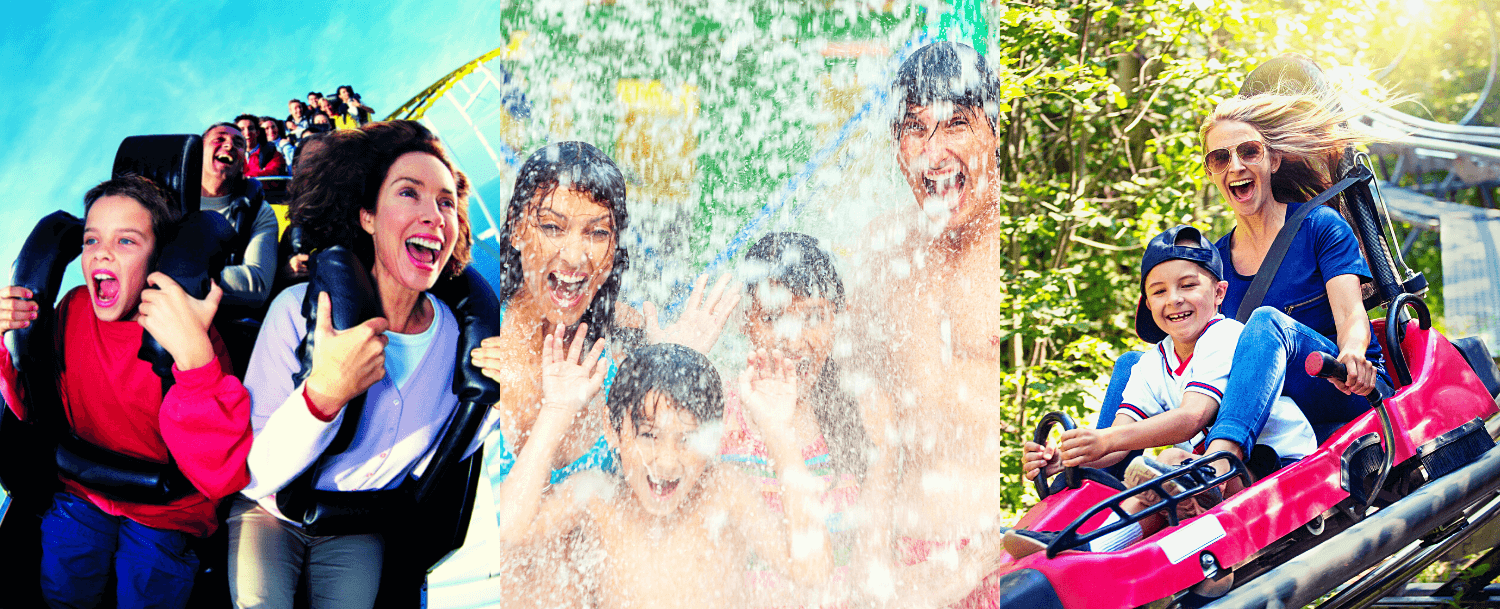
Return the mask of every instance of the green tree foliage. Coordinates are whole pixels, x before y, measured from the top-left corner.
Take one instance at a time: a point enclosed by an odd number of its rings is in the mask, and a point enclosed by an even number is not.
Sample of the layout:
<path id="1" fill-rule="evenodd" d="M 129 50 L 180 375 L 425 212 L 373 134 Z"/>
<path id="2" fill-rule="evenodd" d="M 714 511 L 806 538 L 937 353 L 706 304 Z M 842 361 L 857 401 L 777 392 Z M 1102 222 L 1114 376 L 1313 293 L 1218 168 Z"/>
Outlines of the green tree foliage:
<path id="1" fill-rule="evenodd" d="M 1325 64 L 1370 72 L 1390 63 L 1401 47 L 1387 41 L 1416 40 L 1395 73 L 1397 83 L 1422 81 L 1436 120 L 1454 122 L 1472 105 L 1488 71 L 1487 3 L 1297 1 L 1213 2 L 1205 0 L 1092 1 L 1086 2 L 1010 2 L 997 5 L 989 26 L 991 48 L 1011 96 L 1003 147 L 1009 251 L 1003 256 L 1001 309 L 1007 329 L 1001 372 L 1007 392 L 1001 443 L 1013 451 L 1002 460 L 1004 475 L 1019 478 L 1019 446 L 1040 414 L 1055 409 L 1092 422 L 1098 394 L 1116 353 L 1145 346 L 1133 335 L 1134 304 L 1139 295 L 1139 248 L 1150 236 L 1176 223 L 1191 223 L 1220 236 L 1231 228 L 1232 216 L 1206 178 L 1197 134 L 1203 119 L 1220 100 L 1234 94 L 1246 73 L 1264 60 L 1286 52 L 1302 53 Z M 1019 508 L 1030 486 L 1008 485 L 1007 505 Z M 1449 65 L 1441 62 L 1457 48 L 1465 49 Z M 1445 64 L 1435 83 L 1426 72 Z M 1398 92 L 1419 92 L 1399 85 Z"/>

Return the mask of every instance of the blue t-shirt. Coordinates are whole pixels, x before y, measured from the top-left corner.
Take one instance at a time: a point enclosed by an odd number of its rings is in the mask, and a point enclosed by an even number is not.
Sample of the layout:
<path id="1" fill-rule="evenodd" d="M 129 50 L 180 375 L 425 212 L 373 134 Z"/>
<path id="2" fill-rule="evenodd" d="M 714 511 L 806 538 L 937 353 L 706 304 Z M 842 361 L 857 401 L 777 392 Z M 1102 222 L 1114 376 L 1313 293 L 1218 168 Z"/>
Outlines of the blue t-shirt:
<path id="1" fill-rule="evenodd" d="M 440 314 L 437 309 L 439 302 L 429 292 L 422 295 L 430 300 L 435 313 L 434 318 L 425 331 L 414 334 L 405 334 L 389 331 L 385 333 L 388 341 L 384 354 L 387 374 L 398 388 L 403 388 L 421 363 L 435 336 Z"/>
<path id="2" fill-rule="evenodd" d="M 1291 244 L 1261 304 L 1274 307 L 1337 344 L 1337 328 L 1326 290 L 1327 279 L 1346 274 L 1369 278 L 1371 274 L 1352 229 L 1337 211 L 1324 205 L 1307 215 Z M 1228 291 L 1220 310 L 1227 316 L 1234 317 L 1254 277 L 1239 274 L 1233 265 L 1231 251 L 1233 230 L 1215 243 L 1226 263 Z M 1379 370 L 1382 360 L 1378 342 L 1371 331 L 1371 340 L 1365 356 Z M 1289 217 L 1304 203 L 1287 205 L 1286 213 Z"/>

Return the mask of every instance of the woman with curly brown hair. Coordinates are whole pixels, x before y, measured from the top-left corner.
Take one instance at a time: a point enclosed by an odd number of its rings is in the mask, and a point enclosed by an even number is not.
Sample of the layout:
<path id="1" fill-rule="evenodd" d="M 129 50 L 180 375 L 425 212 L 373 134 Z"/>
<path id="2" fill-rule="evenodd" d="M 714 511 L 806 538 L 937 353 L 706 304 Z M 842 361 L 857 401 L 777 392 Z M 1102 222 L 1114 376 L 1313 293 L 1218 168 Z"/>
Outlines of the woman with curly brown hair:
<path id="1" fill-rule="evenodd" d="M 230 515 L 230 580 L 237 607 L 291 607 L 299 578 L 307 577 L 312 607 L 371 607 L 380 585 L 385 541 L 380 533 L 314 536 L 280 512 L 276 494 L 318 462 L 313 488 L 326 491 L 359 491 L 394 488 L 424 473 L 443 428 L 459 404 L 453 385 L 460 328 L 451 309 L 428 292 L 441 277 L 458 275 L 470 259 L 471 236 L 467 213 L 468 181 L 455 167 L 435 136 L 417 122 L 382 122 L 328 136 L 326 145 L 302 161 L 293 189 L 297 198 L 292 219 L 315 250 L 339 245 L 352 251 L 369 275 L 384 315 L 342 331 L 332 328 L 329 294 L 318 293 L 311 364 L 305 371 L 298 351 L 309 331 L 303 312 L 308 284 L 293 285 L 276 298 L 268 312 L 246 376 L 253 403 L 252 426 L 258 440 L 249 457 L 251 480 Z M 339 431 L 347 403 L 364 395 L 357 433 L 342 453 L 323 455 Z M 492 410 L 480 429 L 482 438 L 495 422 Z M 293 375 L 306 372 L 300 384 Z"/>

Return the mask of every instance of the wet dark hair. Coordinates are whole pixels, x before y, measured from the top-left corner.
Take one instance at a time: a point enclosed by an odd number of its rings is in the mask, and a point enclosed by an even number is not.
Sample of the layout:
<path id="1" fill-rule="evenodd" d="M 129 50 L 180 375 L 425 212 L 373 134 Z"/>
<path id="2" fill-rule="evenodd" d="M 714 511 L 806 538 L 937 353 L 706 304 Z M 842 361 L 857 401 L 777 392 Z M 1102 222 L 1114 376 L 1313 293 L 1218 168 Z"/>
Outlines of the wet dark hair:
<path id="1" fill-rule="evenodd" d="M 656 392 L 669 398 L 674 408 L 690 413 L 699 424 L 723 419 L 724 405 L 722 382 L 714 366 L 704 355 L 693 349 L 673 343 L 660 343 L 636 350 L 620 366 L 606 400 L 610 424 L 617 433 L 621 432 L 625 415 L 629 413 L 633 426 L 638 429 L 642 422 L 646 420 L 645 403 L 649 394 Z"/>
<path id="2" fill-rule="evenodd" d="M 927 45 L 917 50 L 902 63 L 893 85 L 896 99 L 900 100 L 892 125 L 893 132 L 898 130 L 910 106 L 930 106 L 937 102 L 948 102 L 959 108 L 966 108 L 988 117 L 992 131 L 998 131 L 999 105 L 999 83 L 980 54 L 970 46 L 954 42 L 942 41 Z"/>
<path id="3" fill-rule="evenodd" d="M 815 238 L 801 233 L 783 232 L 765 235 L 747 250 L 744 261 L 758 263 L 751 268 L 746 283 L 746 294 L 758 301 L 758 292 L 761 286 L 775 284 L 790 291 L 796 299 L 826 298 L 839 312 L 845 308 L 844 287 L 827 252 L 820 248 Z M 867 470 L 870 441 L 857 402 L 849 392 L 842 387 L 837 363 L 830 357 L 824 363 L 811 396 L 815 417 L 829 447 L 831 463 L 835 471 L 863 478 Z"/>
<path id="4" fill-rule="evenodd" d="M 328 132 L 318 139 L 322 145 L 309 150 L 307 156 L 297 156 L 298 173 L 293 178 L 291 192 L 294 199 L 289 208 L 289 223 L 303 227 L 305 243 L 313 250 L 339 245 L 351 248 L 368 270 L 374 265 L 373 238 L 361 228 L 359 212 L 376 210 L 379 192 L 390 168 L 399 157 L 412 151 L 433 155 L 454 175 L 458 217 L 457 240 L 451 257 L 443 271 L 444 276 L 457 276 L 470 261 L 472 241 L 467 205 L 470 185 L 466 175 L 455 166 L 435 135 L 418 122 L 401 120 L 371 123 L 357 129 Z"/>
<path id="5" fill-rule="evenodd" d="M 499 231 L 501 277 L 496 290 L 501 302 L 507 301 L 524 283 L 522 254 L 511 243 L 516 228 L 535 203 L 546 198 L 561 187 L 585 194 L 610 211 L 615 243 L 612 269 L 579 321 L 588 324 L 587 341 L 593 341 L 602 336 L 608 336 L 613 328 L 614 309 L 624 271 L 628 268 L 629 258 L 620 238 L 628 224 L 625 179 L 614 161 L 593 145 L 584 142 L 570 141 L 551 144 L 532 153 L 519 170 L 504 222 Z"/>
<path id="6" fill-rule="evenodd" d="M 840 311 L 844 306 L 844 287 L 834 267 L 830 255 L 819 247 L 817 239 L 805 234 L 790 232 L 766 234 L 746 251 L 745 261 L 758 263 L 748 271 L 745 288 L 749 296 L 756 297 L 759 286 L 771 281 L 786 288 L 797 298 L 821 297 L 827 299 Z"/>
<path id="7" fill-rule="evenodd" d="M 84 196 L 85 217 L 98 200 L 107 196 L 121 196 L 133 199 L 146 209 L 151 217 L 153 236 L 156 246 L 150 258 L 150 268 L 154 269 L 157 255 L 166 230 L 182 218 L 181 206 L 174 196 L 149 179 L 133 173 L 127 173 L 103 182 L 90 189 Z"/>

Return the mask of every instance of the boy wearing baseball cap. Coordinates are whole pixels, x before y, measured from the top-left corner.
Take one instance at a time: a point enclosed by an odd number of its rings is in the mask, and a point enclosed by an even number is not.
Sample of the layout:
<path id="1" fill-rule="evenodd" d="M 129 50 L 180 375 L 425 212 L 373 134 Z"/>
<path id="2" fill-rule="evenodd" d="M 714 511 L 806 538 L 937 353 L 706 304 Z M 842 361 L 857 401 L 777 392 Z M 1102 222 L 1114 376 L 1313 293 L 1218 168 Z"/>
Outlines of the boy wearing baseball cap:
<path id="1" fill-rule="evenodd" d="M 1116 419 L 1105 429 L 1076 429 L 1062 433 L 1059 446 L 1025 443 L 1022 470 L 1029 480 L 1044 470 L 1050 475 L 1066 467 L 1084 466 L 1100 468 L 1112 466 L 1134 450 L 1173 445 L 1158 457 L 1164 463 L 1179 463 L 1202 450 L 1207 430 L 1214 422 L 1243 324 L 1220 315 L 1217 309 L 1225 296 L 1224 265 L 1218 251 L 1200 231 L 1182 224 L 1157 235 L 1148 244 L 1142 260 L 1142 289 L 1136 317 L 1136 332 L 1143 340 L 1156 343 L 1132 369 Z M 1310 424 L 1294 403 L 1283 395 L 1274 404 L 1250 460 L 1251 471 L 1259 478 L 1316 450 L 1316 440 Z M 1131 487 L 1171 470 L 1154 460 L 1143 457 L 1132 462 L 1124 480 Z M 1046 533 L 1019 531 L 1006 537 L 1006 547 L 1014 553 L 1044 548 Z M 1120 533 L 1135 533 L 1119 540 L 1112 536 L 1094 541 L 1095 551 L 1120 549 L 1139 539 L 1145 532 L 1133 527 Z M 1208 507 L 1201 501 L 1184 503 L 1185 508 Z M 1135 509 L 1123 505 L 1131 514 L 1150 505 L 1144 501 Z"/>

